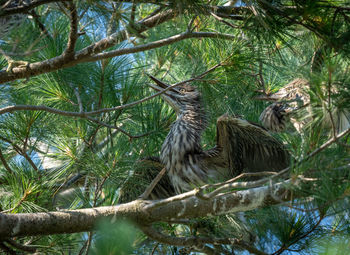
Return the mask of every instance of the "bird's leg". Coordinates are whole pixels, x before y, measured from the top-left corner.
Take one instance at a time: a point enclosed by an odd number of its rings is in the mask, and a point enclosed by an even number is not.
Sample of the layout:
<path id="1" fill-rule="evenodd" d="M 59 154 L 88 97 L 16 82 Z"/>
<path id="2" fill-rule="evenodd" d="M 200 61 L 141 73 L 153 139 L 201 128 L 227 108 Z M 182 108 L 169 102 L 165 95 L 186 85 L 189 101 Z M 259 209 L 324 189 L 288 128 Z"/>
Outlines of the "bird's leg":
<path id="1" fill-rule="evenodd" d="M 1 49 L 0 48 L 0 53 L 3 55 L 6 60 L 8 64 L 6 71 L 12 73 L 13 68 L 17 67 L 22 68 L 20 67 L 24 67 L 28 68 L 30 63 L 26 61 L 18 60 L 14 60 L 9 56 Z"/>

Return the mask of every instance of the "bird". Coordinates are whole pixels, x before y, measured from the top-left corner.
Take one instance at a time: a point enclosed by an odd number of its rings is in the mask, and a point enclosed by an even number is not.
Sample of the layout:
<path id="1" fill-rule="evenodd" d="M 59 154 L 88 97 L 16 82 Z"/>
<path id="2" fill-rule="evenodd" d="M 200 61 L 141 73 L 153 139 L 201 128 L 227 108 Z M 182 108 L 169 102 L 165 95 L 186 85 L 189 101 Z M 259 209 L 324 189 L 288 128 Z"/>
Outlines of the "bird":
<path id="1" fill-rule="evenodd" d="M 287 127 L 290 121 L 299 133 L 300 132 L 305 123 L 301 123 L 293 118 L 291 120 L 291 113 L 296 114 L 297 110 L 302 106 L 306 105 L 310 102 L 310 98 L 307 92 L 308 85 L 308 81 L 304 79 L 298 78 L 292 81 L 275 93 L 270 95 L 261 95 L 255 98 L 261 100 L 273 101 L 273 103 L 264 109 L 259 118 L 263 126 L 267 129 L 274 132 L 280 132 L 285 131 Z"/>
<path id="2" fill-rule="evenodd" d="M 310 96 L 309 92 L 311 88 L 308 80 L 301 78 L 296 78 L 275 93 L 274 94 L 257 96 L 255 99 L 273 101 L 271 105 L 267 106 L 261 114 L 259 119 L 264 127 L 270 131 L 275 132 L 282 132 L 287 130 L 289 124 L 292 124 L 299 134 L 303 134 L 305 130 L 316 116 L 311 105 Z M 336 133 L 338 134 L 350 128 L 350 113 L 349 109 L 339 109 L 338 107 L 334 107 L 332 111 L 331 111 Z M 332 125 L 329 113 L 326 113 L 321 124 L 329 129 Z M 333 86 L 331 89 L 331 93 L 337 93 L 337 88 Z M 326 88 L 322 88 L 321 91 L 327 90 Z"/>
<path id="3" fill-rule="evenodd" d="M 244 172 L 275 171 L 279 171 L 289 166 L 290 162 L 290 155 L 285 146 L 276 139 L 264 128 L 258 125 L 243 119 L 225 114 L 221 116 L 217 119 L 217 123 L 216 146 L 208 150 L 204 150 L 201 145 L 201 136 L 208 124 L 208 119 L 203 105 L 201 93 L 193 86 L 188 83 L 174 87 L 169 88 L 169 85 L 149 74 L 147 74 L 154 83 L 148 84 L 152 89 L 156 91 L 168 90 L 161 95 L 164 101 L 170 105 L 176 113 L 177 117 L 164 141 L 160 151 L 160 161 L 165 167 L 169 179 L 177 194 L 211 182 L 216 182 L 234 177 Z"/>

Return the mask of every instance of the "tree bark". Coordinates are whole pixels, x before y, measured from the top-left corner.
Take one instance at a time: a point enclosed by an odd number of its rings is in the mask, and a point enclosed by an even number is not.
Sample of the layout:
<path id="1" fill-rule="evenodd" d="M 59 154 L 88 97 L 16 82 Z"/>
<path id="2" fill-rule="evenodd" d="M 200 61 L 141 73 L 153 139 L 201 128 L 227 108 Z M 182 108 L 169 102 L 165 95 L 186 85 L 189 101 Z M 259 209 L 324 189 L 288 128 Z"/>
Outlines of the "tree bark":
<path id="1" fill-rule="evenodd" d="M 241 212 L 279 203 L 291 199 L 291 193 L 285 186 L 291 181 L 284 181 L 273 185 L 255 188 L 217 196 L 211 199 L 201 199 L 192 191 L 162 200 L 151 201 L 145 200 L 136 200 L 128 203 L 112 206 L 93 208 L 74 210 L 68 210 L 52 212 L 6 214 L 0 213 L 0 240 L 12 237 L 23 236 L 44 235 L 83 232 L 93 230 L 96 222 L 103 218 L 113 217 L 118 218 L 127 218 L 140 225 L 146 225 L 154 222 L 169 221 L 178 219 L 202 217 L 214 215 L 223 214 L 230 212 Z"/>

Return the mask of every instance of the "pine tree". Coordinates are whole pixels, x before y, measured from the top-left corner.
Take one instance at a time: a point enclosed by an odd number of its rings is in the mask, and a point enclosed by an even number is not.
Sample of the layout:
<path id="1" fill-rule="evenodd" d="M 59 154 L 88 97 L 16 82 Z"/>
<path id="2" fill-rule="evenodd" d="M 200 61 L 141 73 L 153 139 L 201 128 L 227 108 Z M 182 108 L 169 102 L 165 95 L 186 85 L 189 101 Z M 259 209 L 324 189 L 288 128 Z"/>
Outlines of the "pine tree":
<path id="1" fill-rule="evenodd" d="M 0 250 L 6 254 L 38 253 L 45 254 L 184 254 L 200 252 L 207 254 L 334 254 L 345 254 L 349 244 L 349 139 L 350 129 L 335 132 L 335 110 L 350 113 L 349 43 L 350 5 L 344 1 L 255 0 L 247 1 L 200 0 L 162 1 L 145 0 L 123 1 L 10 1 L 0 1 L 0 162 Z M 203 190 L 199 187 L 188 193 L 165 199 L 169 195 L 175 195 L 165 174 L 157 185 L 162 187 L 159 200 L 138 199 L 164 166 L 154 158 L 159 156 L 161 146 L 176 115 L 170 107 L 147 86 L 151 83 L 147 73 L 172 84 L 203 75 L 190 83 L 201 91 L 210 122 L 202 137 L 202 148 L 208 149 L 215 145 L 216 119 L 226 113 L 258 123 L 260 114 L 268 104 L 255 98 L 262 93 L 271 94 L 296 78 L 303 78 L 310 83 L 307 93 L 311 99 L 307 111 L 301 111 L 298 121 L 308 121 L 300 134 L 291 127 L 285 132 L 272 135 L 284 144 L 292 156 L 290 167 L 279 173 L 267 173 L 257 179 L 244 175 L 232 181 L 236 188 L 228 188 L 208 199 L 203 198 L 216 187 Z"/>

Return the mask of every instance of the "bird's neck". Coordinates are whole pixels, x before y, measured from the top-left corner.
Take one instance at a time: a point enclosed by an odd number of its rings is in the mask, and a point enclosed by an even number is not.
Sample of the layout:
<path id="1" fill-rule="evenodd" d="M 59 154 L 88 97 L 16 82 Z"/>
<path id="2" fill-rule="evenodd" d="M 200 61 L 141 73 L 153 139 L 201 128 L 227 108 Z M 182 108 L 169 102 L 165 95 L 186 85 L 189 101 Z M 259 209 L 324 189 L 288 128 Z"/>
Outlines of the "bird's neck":
<path id="1" fill-rule="evenodd" d="M 200 133 L 206 128 L 207 124 L 207 120 L 205 112 L 201 107 L 201 106 L 197 105 L 191 106 L 193 105 L 189 105 L 180 111 L 181 112 L 177 115 L 177 119 L 174 124 L 175 126 L 176 122 L 180 123 L 181 125 L 185 125 L 189 128 L 186 131 L 192 130 Z"/>
<path id="2" fill-rule="evenodd" d="M 177 119 L 173 124 L 170 131 L 163 144 L 161 152 L 161 161 L 165 166 L 176 190 L 179 191 L 182 189 L 189 190 L 191 183 L 202 183 L 205 177 L 205 172 L 199 167 L 198 162 L 199 155 L 203 152 L 200 144 L 201 136 L 201 132 L 206 128 L 206 121 L 204 113 L 199 107 L 189 107 L 179 112 Z"/>
<path id="3" fill-rule="evenodd" d="M 175 153 L 177 160 L 183 160 L 181 159 L 185 154 L 192 153 L 201 153 L 201 135 L 202 131 L 206 128 L 206 120 L 204 111 L 200 107 L 196 107 L 188 106 L 179 113 L 176 120 L 172 125 L 170 131 L 167 136 L 163 144 L 162 154 L 161 157 L 165 160 L 171 160 Z"/>

